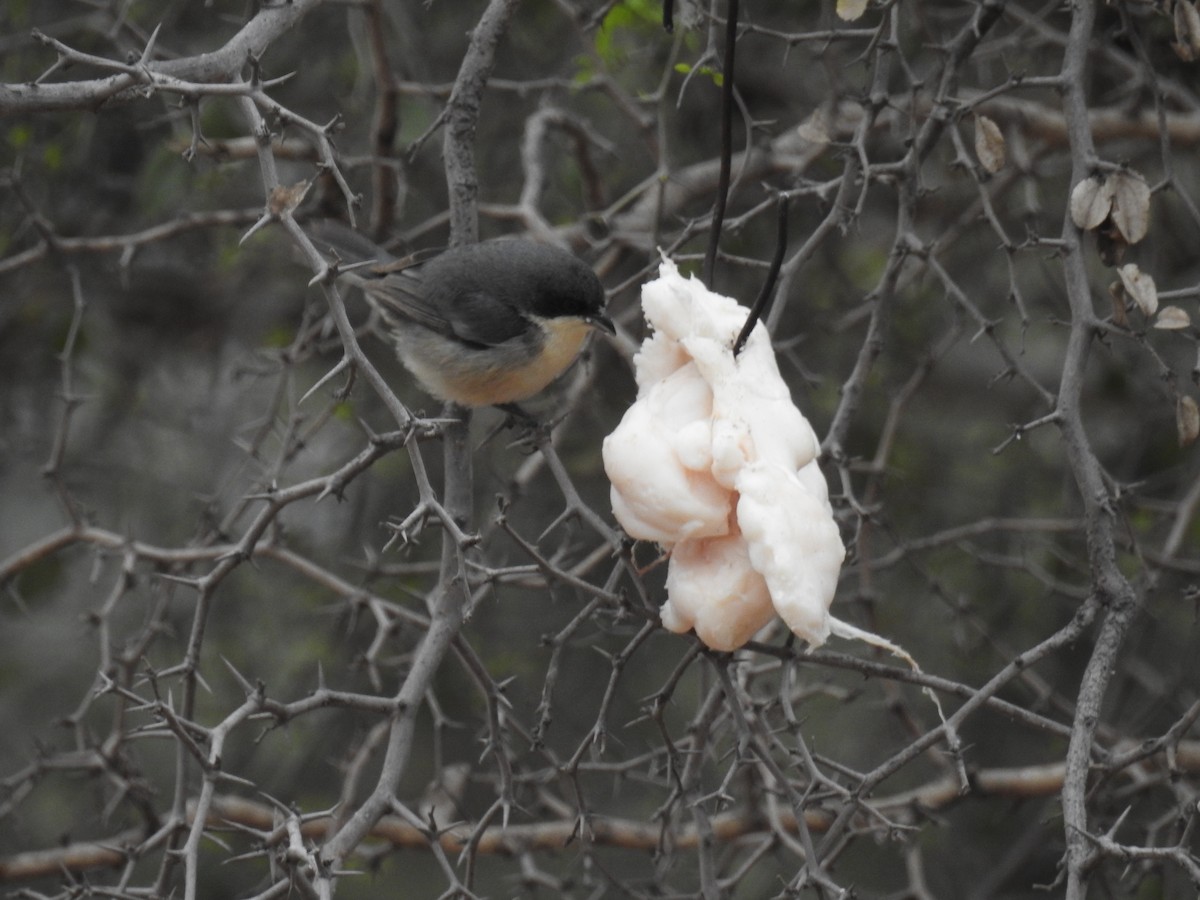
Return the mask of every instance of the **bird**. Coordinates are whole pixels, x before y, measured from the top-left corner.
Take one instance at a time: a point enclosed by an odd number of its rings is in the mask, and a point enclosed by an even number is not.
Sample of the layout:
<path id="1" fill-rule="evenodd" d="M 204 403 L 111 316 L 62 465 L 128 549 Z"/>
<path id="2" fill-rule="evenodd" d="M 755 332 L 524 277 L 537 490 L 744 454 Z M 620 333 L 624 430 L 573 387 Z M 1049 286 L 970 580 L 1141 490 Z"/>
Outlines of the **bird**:
<path id="1" fill-rule="evenodd" d="M 342 272 L 380 312 L 401 362 L 432 397 L 470 408 L 495 406 L 510 410 L 540 393 L 572 365 L 593 329 L 615 334 L 615 327 L 605 310 L 606 298 L 602 284 L 590 266 L 562 248 L 518 238 L 504 238 L 452 247 L 434 256 L 399 260 L 342 223 L 331 220 L 314 225 L 309 231 L 319 247 L 326 244 L 340 261 L 369 263 Z"/>

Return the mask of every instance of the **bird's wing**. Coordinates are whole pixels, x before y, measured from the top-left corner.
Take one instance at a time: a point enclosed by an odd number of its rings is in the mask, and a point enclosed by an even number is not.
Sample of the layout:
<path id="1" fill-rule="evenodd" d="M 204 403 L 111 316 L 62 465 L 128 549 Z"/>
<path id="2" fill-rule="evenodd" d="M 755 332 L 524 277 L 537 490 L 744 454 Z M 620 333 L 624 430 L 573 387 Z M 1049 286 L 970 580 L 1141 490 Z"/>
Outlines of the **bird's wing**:
<path id="1" fill-rule="evenodd" d="M 392 271 L 382 276 L 377 272 L 371 277 L 361 279 L 361 287 L 380 307 L 387 316 L 412 321 L 439 334 L 455 336 L 454 325 L 439 309 L 427 300 L 419 277 L 407 271 Z"/>
<path id="2" fill-rule="evenodd" d="M 495 346 L 525 335 L 531 326 L 502 286 L 482 282 L 474 270 L 461 276 L 453 272 L 453 265 L 473 269 L 496 255 L 473 244 L 457 256 L 442 258 L 440 271 L 434 279 L 438 286 L 432 289 L 424 272 L 425 264 L 444 254 L 441 249 L 423 250 L 399 260 L 362 235 L 337 222 L 326 220 L 310 224 L 313 239 L 337 256 L 340 262 L 352 264 L 344 270 L 344 277 L 364 290 L 375 304 L 402 327 L 405 320 L 444 336 L 478 348 Z"/>
<path id="3" fill-rule="evenodd" d="M 492 292 L 482 291 L 472 291 L 459 294 L 450 308 L 442 310 L 449 320 L 455 336 L 464 341 L 481 346 L 495 346 L 519 337 L 531 327 L 530 321 L 511 305 Z"/>
<path id="4" fill-rule="evenodd" d="M 393 272 L 385 277 L 367 280 L 362 285 L 382 307 L 385 312 L 402 319 L 406 319 L 438 333 L 478 347 L 496 346 L 526 333 L 531 324 L 514 307 L 492 293 L 484 291 L 463 292 L 450 297 L 433 300 L 428 296 L 419 277 L 410 272 Z"/>

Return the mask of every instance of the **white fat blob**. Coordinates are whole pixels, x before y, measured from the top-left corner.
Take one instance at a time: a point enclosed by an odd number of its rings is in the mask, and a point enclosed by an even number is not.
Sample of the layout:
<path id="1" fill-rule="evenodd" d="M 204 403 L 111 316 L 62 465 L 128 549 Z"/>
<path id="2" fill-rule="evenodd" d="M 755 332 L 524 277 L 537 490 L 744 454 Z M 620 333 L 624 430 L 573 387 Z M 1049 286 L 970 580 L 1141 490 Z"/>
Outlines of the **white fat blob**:
<path id="1" fill-rule="evenodd" d="M 666 586 L 668 598 L 661 610 L 661 621 L 668 630 L 681 634 L 693 629 L 704 644 L 718 651 L 732 651 L 742 646 L 772 619 L 775 612 L 766 580 L 751 565 L 747 543 L 739 533 L 724 536 L 681 541 L 674 546 L 669 564 Z"/>
<path id="2" fill-rule="evenodd" d="M 603 446 L 604 464 L 611 482 L 614 515 L 632 537 L 654 541 L 671 551 L 662 621 L 672 632 L 694 631 L 707 646 L 726 652 L 740 647 L 778 613 L 796 634 L 818 647 L 838 627 L 828 614 L 845 554 L 822 475 L 814 460 L 819 447 L 815 432 L 793 403 L 782 379 L 764 326 L 758 324 L 736 359 L 731 348 L 746 319 L 747 309 L 731 298 L 712 293 L 694 278 L 684 279 L 671 261 L 663 260 L 659 278 L 642 287 L 643 310 L 654 332 L 635 357 L 638 398 Z"/>
<path id="3" fill-rule="evenodd" d="M 603 443 L 603 461 L 612 483 L 611 500 L 615 515 L 630 536 L 668 546 L 685 539 L 726 535 L 734 498 L 711 478 L 711 420 L 712 396 L 704 381 L 696 375 L 694 366 L 684 366 L 639 392 L 640 399 L 628 410 L 618 428 Z"/>
<path id="4" fill-rule="evenodd" d="M 817 647 L 830 635 L 831 623 L 828 609 L 836 590 L 844 549 L 827 497 L 824 479 L 814 461 L 799 471 L 808 477 L 768 462 L 758 461 L 747 465 L 737 474 L 737 519 L 748 547 L 751 566 L 764 577 L 776 611 L 792 631 Z M 815 481 L 820 483 L 817 492 L 809 488 Z"/>

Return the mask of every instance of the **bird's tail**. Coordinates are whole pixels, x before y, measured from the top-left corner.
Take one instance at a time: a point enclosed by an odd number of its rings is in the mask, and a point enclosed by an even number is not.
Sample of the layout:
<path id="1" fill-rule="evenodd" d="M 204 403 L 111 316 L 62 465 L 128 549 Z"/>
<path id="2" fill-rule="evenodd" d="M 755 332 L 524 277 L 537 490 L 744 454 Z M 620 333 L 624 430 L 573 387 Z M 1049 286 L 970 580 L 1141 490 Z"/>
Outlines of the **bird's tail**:
<path id="1" fill-rule="evenodd" d="M 411 269 L 439 254 L 443 248 L 433 248 L 418 251 L 403 257 L 398 257 L 383 248 L 367 237 L 355 231 L 340 221 L 329 219 L 315 220 L 307 226 L 308 233 L 318 250 L 344 267 L 354 267 L 355 280 L 359 282 Z"/>
<path id="2" fill-rule="evenodd" d="M 318 250 L 328 257 L 336 257 L 337 261 L 345 266 L 373 262 L 383 266 L 396 262 L 396 258 L 369 238 L 335 219 L 320 219 L 307 224 L 306 230 Z"/>

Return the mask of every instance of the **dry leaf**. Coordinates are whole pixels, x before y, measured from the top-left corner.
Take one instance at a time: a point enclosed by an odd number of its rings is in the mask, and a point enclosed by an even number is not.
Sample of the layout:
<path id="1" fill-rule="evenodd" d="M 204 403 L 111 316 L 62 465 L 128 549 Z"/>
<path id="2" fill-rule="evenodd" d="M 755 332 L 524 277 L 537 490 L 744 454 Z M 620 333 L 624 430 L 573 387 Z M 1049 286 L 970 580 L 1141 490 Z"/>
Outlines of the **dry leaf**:
<path id="1" fill-rule="evenodd" d="M 992 174 L 999 172 L 1005 165 L 1006 158 L 1004 138 L 998 125 L 989 117 L 982 115 L 977 115 L 975 121 L 975 150 L 978 158 L 984 170 Z"/>
<path id="2" fill-rule="evenodd" d="M 843 21 L 854 21 L 860 18 L 865 12 L 868 4 L 867 0 L 837 0 L 836 7 L 837 14 Z"/>
<path id="3" fill-rule="evenodd" d="M 1192 61 L 1200 51 L 1200 13 L 1192 3 L 1187 0 L 1176 0 L 1174 11 L 1174 22 L 1175 32 L 1178 43 L 1175 47 L 1177 53 L 1186 61 Z"/>
<path id="4" fill-rule="evenodd" d="M 828 109 L 824 107 L 818 107 L 798 126 L 797 133 L 803 139 L 812 143 L 821 144 L 828 144 L 831 139 L 830 135 L 831 117 Z"/>
<path id="5" fill-rule="evenodd" d="M 1155 329 L 1172 330 L 1177 330 L 1186 328 L 1191 324 L 1190 317 L 1187 312 L 1176 306 L 1166 306 L 1159 311 L 1154 325 Z"/>
<path id="6" fill-rule="evenodd" d="M 1143 273 L 1136 264 L 1130 263 L 1122 266 L 1118 269 L 1118 274 L 1125 290 L 1147 317 L 1154 315 L 1158 308 L 1158 300 L 1156 287 L 1153 278 L 1147 273 Z"/>
<path id="7" fill-rule="evenodd" d="M 1076 185 L 1071 194 L 1070 203 L 1070 211 L 1072 220 L 1077 227 L 1086 231 L 1095 229 L 1107 218 L 1112 207 L 1113 189 L 1108 178 L 1088 177 Z"/>
<path id="8" fill-rule="evenodd" d="M 278 216 L 287 211 L 294 211 L 303 200 L 311 185 L 311 181 L 305 180 L 289 186 L 278 186 L 271 191 L 268 200 L 268 208 L 272 215 Z"/>
<path id="9" fill-rule="evenodd" d="M 1123 328 L 1130 327 L 1126 311 L 1127 301 L 1127 294 L 1121 281 L 1113 281 L 1108 287 L 1112 303 L 1113 312 L 1112 317 L 1114 324 Z"/>
<path id="10" fill-rule="evenodd" d="M 1179 443 L 1180 447 L 1186 447 L 1192 444 L 1200 434 L 1200 412 L 1195 401 L 1189 396 L 1181 395 L 1177 400 L 1176 418 Z"/>
<path id="11" fill-rule="evenodd" d="M 1150 206 L 1150 189 L 1143 177 L 1135 171 L 1113 173 L 1107 180 L 1112 186 L 1113 195 L 1111 213 L 1114 222 L 1128 243 L 1135 244 L 1144 238 L 1148 229 Z"/>

